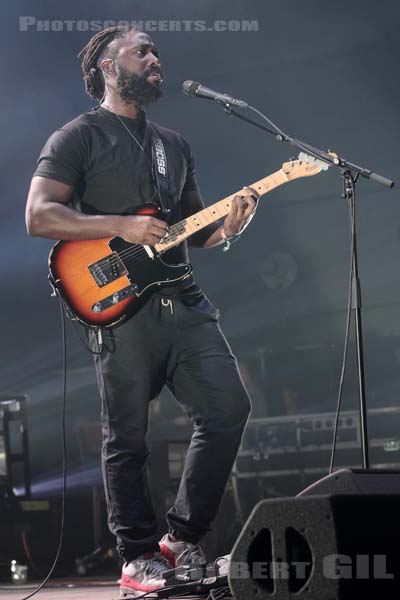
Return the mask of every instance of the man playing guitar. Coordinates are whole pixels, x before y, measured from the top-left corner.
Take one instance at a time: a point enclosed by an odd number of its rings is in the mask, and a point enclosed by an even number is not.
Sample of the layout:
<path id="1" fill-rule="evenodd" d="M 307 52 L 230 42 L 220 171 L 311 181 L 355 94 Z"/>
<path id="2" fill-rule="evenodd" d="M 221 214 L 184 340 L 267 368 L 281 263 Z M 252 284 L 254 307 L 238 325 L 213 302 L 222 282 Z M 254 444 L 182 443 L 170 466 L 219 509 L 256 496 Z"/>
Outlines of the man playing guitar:
<path id="1" fill-rule="evenodd" d="M 116 537 L 119 551 L 124 560 L 121 583 L 121 597 L 132 597 L 158 589 L 165 584 L 164 572 L 178 565 L 204 562 L 204 556 L 199 542 L 214 521 L 250 410 L 249 399 L 238 372 L 236 361 L 219 327 L 218 313 L 187 271 L 187 276 L 152 291 L 135 315 L 118 323 L 118 327 L 103 329 L 101 346 L 94 326 L 89 331 L 102 403 L 102 461 L 109 526 Z M 180 135 L 147 120 L 144 109 L 162 95 L 163 78 L 157 49 L 148 35 L 133 28 L 112 27 L 96 33 L 82 51 L 82 65 L 87 94 L 100 101 L 98 107 L 77 117 L 53 133 L 42 150 L 32 180 L 27 203 L 27 225 L 30 235 L 68 241 L 116 239 L 122 244 L 138 244 L 151 258 L 152 248 L 166 240 L 175 224 L 205 208 L 196 182 L 193 158 L 188 144 Z M 148 406 L 165 384 L 191 417 L 194 430 L 175 504 L 167 513 L 169 532 L 160 540 L 146 480 Z M 254 212 L 258 195 L 254 189 L 244 188 L 243 193 L 234 197 L 228 214 L 222 223 L 210 223 L 188 238 L 190 245 L 206 249 L 223 243 L 240 233 Z M 105 269 L 100 261 L 89 274 L 100 288 L 107 285 L 110 273 L 119 278 L 118 264 L 110 262 Z M 183 241 L 164 253 L 166 264 L 187 263 L 187 242 Z M 106 311 L 105 306 L 96 305 L 92 313 Z M 120 300 L 114 293 L 112 302 Z"/>

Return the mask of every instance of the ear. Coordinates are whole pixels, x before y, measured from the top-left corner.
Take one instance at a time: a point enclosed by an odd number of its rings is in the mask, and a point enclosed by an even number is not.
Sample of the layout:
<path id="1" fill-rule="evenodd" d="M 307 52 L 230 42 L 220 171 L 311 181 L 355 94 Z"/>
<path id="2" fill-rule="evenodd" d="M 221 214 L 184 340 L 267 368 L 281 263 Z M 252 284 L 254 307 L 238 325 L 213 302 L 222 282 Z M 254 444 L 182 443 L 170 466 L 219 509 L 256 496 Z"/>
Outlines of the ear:
<path id="1" fill-rule="evenodd" d="M 109 58 L 105 58 L 107 59 L 102 60 L 100 64 L 101 69 L 103 73 L 107 75 L 111 75 L 115 74 L 114 63 L 113 59 Z"/>

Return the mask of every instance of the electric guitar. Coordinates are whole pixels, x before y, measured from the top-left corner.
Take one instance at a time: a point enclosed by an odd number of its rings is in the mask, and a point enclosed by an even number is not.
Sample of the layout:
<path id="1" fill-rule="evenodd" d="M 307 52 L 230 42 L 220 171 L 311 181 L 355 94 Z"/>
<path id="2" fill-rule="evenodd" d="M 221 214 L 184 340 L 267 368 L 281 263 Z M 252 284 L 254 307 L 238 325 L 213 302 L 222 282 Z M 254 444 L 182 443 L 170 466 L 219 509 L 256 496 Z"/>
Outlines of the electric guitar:
<path id="1" fill-rule="evenodd" d="M 233 194 L 171 226 L 166 236 L 158 243 L 152 246 L 129 243 L 118 237 L 78 241 L 59 241 L 53 247 L 49 256 L 49 280 L 55 292 L 59 294 L 66 305 L 72 318 L 91 328 L 109 328 L 116 327 L 135 314 L 141 307 L 151 292 L 185 279 L 190 276 L 192 269 L 190 264 L 169 265 L 163 259 L 163 253 L 208 225 L 224 217 L 229 213 L 234 195 Z M 315 175 L 328 168 L 329 164 L 300 153 L 298 160 L 292 160 L 283 164 L 281 169 L 249 186 L 256 190 L 261 197 L 286 182 L 299 178 Z M 158 208 L 148 205 L 138 210 L 135 214 L 156 216 Z"/>

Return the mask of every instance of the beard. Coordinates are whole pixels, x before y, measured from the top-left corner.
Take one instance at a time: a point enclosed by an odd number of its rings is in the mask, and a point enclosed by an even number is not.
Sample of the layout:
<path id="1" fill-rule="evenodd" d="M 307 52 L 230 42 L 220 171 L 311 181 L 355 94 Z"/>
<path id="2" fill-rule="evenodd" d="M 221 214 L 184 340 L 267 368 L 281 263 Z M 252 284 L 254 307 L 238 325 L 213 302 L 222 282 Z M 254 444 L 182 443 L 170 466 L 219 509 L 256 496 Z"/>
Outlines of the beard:
<path id="1" fill-rule="evenodd" d="M 157 80 L 151 83 L 147 80 L 148 76 L 154 73 L 162 75 L 161 70 L 157 68 L 150 68 L 145 70 L 140 76 L 134 73 L 130 73 L 119 65 L 117 77 L 117 90 L 122 100 L 128 104 L 134 104 L 139 107 L 145 107 L 158 99 L 163 95 L 162 84 L 162 80 Z"/>

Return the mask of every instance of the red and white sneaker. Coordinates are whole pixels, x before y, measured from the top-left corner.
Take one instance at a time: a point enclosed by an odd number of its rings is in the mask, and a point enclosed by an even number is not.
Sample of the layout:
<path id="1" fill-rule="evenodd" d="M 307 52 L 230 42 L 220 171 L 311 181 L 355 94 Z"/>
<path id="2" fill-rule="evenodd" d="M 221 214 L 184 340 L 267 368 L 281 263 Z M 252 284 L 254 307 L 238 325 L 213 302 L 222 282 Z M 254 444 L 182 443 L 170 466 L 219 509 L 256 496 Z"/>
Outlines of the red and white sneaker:
<path id="1" fill-rule="evenodd" d="M 182 541 L 175 541 L 168 532 L 159 542 L 161 556 L 168 561 L 170 568 L 189 567 L 199 567 L 206 564 L 206 561 L 204 553 L 200 545 Z"/>
<path id="2" fill-rule="evenodd" d="M 154 592 L 165 586 L 165 579 L 163 575 L 171 569 L 169 562 L 159 553 L 151 553 L 142 555 L 128 563 L 125 563 L 122 568 L 122 573 L 120 583 L 120 599 L 137 598 L 145 593 Z M 157 597 L 150 594 L 148 597 Z"/>

